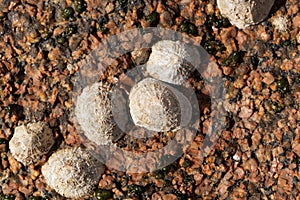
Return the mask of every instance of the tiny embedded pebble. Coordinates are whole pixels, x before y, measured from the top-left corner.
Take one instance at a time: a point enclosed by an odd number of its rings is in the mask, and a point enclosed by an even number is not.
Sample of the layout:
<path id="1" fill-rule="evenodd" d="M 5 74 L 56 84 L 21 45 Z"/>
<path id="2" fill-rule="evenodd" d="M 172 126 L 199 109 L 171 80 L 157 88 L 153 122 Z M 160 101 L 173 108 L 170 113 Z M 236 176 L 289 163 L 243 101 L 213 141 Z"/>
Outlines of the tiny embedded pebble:
<path id="1" fill-rule="evenodd" d="M 71 7 L 65 7 L 67 8 L 63 9 L 62 13 L 62 17 L 67 20 L 72 18 L 74 15 L 74 9 Z"/>
<path id="2" fill-rule="evenodd" d="M 94 195 L 97 200 L 107 200 L 112 198 L 113 197 L 113 193 L 110 191 L 108 190 L 98 189 L 96 190 Z"/>
<path id="3" fill-rule="evenodd" d="M 284 16 L 281 15 L 273 17 L 271 21 L 272 23 L 272 24 L 276 30 L 280 32 L 284 32 L 288 30 L 288 24 L 289 22 L 287 16 Z"/>
<path id="4" fill-rule="evenodd" d="M 299 45 L 300 43 L 300 32 L 299 32 L 296 37 L 296 39 Z"/>

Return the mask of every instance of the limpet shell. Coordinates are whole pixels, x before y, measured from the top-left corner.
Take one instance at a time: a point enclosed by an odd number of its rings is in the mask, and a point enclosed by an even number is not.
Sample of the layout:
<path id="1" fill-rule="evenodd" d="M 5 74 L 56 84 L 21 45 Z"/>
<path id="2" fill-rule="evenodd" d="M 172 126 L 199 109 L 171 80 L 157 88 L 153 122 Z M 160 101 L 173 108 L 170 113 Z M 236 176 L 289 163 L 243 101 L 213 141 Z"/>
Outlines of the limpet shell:
<path id="1" fill-rule="evenodd" d="M 120 133 L 115 132 L 116 124 L 114 120 L 113 121 L 112 109 L 111 92 L 112 94 L 111 86 L 107 83 L 101 82 L 97 82 L 93 84 L 84 88 L 80 96 L 78 96 L 75 109 L 75 114 L 77 118 L 79 124 L 85 135 L 90 141 L 94 142 L 98 145 L 105 145 L 120 137 Z"/>
<path id="2" fill-rule="evenodd" d="M 152 46 L 152 52 L 146 65 L 146 70 L 149 75 L 156 79 L 169 83 L 179 85 L 183 85 L 187 80 L 192 72 L 197 68 L 200 63 L 200 56 L 198 50 L 193 46 L 179 41 L 163 40 L 158 42 Z"/>
<path id="3" fill-rule="evenodd" d="M 232 24 L 241 29 L 243 29 L 249 26 L 254 25 L 264 20 L 268 15 L 274 3 L 274 0 L 217 0 L 217 4 L 219 8 L 222 15 L 228 18 L 231 23 Z"/>
<path id="4" fill-rule="evenodd" d="M 91 193 L 103 174 L 105 169 L 104 165 L 99 162 L 92 154 L 91 152 L 80 147 L 74 147 L 70 148 L 62 149 L 51 155 L 51 156 L 45 165 L 43 165 L 41 170 L 47 184 L 58 193 L 64 197 L 76 199 L 87 195 Z"/>
<path id="5" fill-rule="evenodd" d="M 9 143 L 9 147 L 10 151 L 15 158 L 20 162 L 27 166 L 34 163 L 39 161 L 42 156 L 48 153 L 54 143 L 54 139 L 52 134 L 52 130 L 49 127 L 46 122 L 38 122 L 34 123 L 30 123 L 26 125 L 22 125 L 15 128 L 14 134 Z"/>
<path id="6" fill-rule="evenodd" d="M 146 78 L 135 85 L 131 90 L 129 96 L 129 104 L 130 112 L 133 122 L 137 125 L 145 128 L 149 130 L 161 132 L 166 131 L 173 131 L 178 129 L 182 126 L 184 126 L 190 121 L 191 117 L 191 112 L 192 108 L 190 102 L 184 95 L 174 88 L 160 81 L 156 80 L 152 78 Z"/>

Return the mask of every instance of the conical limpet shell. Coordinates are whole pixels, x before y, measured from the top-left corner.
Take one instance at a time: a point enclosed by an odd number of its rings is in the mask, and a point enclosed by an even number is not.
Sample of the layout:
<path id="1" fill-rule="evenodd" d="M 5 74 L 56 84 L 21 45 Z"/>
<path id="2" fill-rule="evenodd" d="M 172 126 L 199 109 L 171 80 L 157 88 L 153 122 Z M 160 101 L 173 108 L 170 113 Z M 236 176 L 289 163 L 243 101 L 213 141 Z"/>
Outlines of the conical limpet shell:
<path id="1" fill-rule="evenodd" d="M 44 177 L 47 184 L 53 189 L 61 195 L 68 198 L 78 198 L 82 197 L 91 193 L 101 177 L 104 172 L 105 168 L 90 152 L 79 147 L 73 147 L 60 150 L 51 155 L 51 156 L 47 162 L 42 168 L 42 173 Z"/>
<path id="2" fill-rule="evenodd" d="M 179 41 L 164 40 L 158 42 L 152 46 L 152 52 L 146 65 L 146 69 L 148 74 L 154 78 L 172 84 L 181 85 L 185 83 L 189 77 L 192 71 L 195 70 L 200 63 L 200 55 L 195 47 Z"/>
<path id="3" fill-rule="evenodd" d="M 274 0 L 217 0 L 217 4 L 219 8 L 222 15 L 228 18 L 231 23 L 232 24 L 241 29 L 243 29 L 251 25 L 254 25 L 264 20 L 268 15 L 274 3 Z"/>
<path id="4" fill-rule="evenodd" d="M 98 145 L 105 145 L 120 137 L 119 133 L 114 132 L 116 125 L 115 120 L 114 122 L 112 113 L 111 92 L 111 87 L 109 84 L 101 82 L 97 82 L 89 86 L 85 87 L 82 92 L 78 98 L 76 103 L 75 114 L 77 118 L 79 124 L 85 135 L 90 141 L 94 142 Z"/>
<path id="5" fill-rule="evenodd" d="M 43 155 L 47 154 L 49 150 L 50 150 L 54 143 L 54 139 L 52 134 L 52 130 L 49 127 L 46 122 L 39 122 L 35 123 L 30 123 L 26 125 L 19 126 L 15 128 L 14 134 L 9 143 L 9 147 L 10 151 L 15 158 L 26 166 L 38 161 Z"/>
<path id="6" fill-rule="evenodd" d="M 130 92 L 129 97 L 129 101 L 130 113 L 133 120 L 136 125 L 143 127 L 149 130 L 161 132 L 166 131 L 175 130 L 187 124 L 191 118 L 191 111 L 192 109 L 190 103 L 186 97 L 174 88 L 160 81 L 156 80 L 152 78 L 146 78 L 133 87 Z"/>

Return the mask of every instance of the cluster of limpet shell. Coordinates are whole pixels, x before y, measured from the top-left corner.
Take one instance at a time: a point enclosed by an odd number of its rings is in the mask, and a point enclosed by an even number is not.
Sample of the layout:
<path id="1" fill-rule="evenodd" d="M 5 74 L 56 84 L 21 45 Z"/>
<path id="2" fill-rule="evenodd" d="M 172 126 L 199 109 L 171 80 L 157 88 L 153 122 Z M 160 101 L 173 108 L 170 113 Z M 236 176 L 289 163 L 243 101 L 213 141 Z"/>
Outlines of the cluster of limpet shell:
<path id="1" fill-rule="evenodd" d="M 146 128 L 148 130 L 161 132 L 173 130 L 177 130 L 190 119 L 191 109 L 190 103 L 186 97 L 169 84 L 184 85 L 192 72 L 195 68 L 194 64 L 200 64 L 200 57 L 196 50 L 190 46 L 180 41 L 162 40 L 153 45 L 152 52 L 146 65 L 146 74 L 152 78 L 147 78 L 137 83 L 131 90 L 129 96 L 129 108 L 131 117 L 135 125 Z M 76 118 L 84 135 L 91 141 L 99 145 L 105 145 L 109 144 L 121 135 L 115 131 L 116 127 L 121 124 L 123 119 L 115 121 L 113 111 L 120 109 L 114 107 L 123 107 L 112 100 L 112 88 L 110 84 L 100 81 L 87 86 L 83 89 L 82 93 L 78 96 L 75 109 Z M 120 98 L 123 96 L 117 96 Z"/>
<path id="2" fill-rule="evenodd" d="M 68 148 L 62 149 L 52 154 L 47 162 L 42 167 L 42 173 L 47 184 L 58 193 L 64 197 L 76 199 L 84 196 L 90 194 L 99 180 L 101 175 L 104 171 L 105 167 L 92 155 L 90 151 L 77 147 Z M 9 143 L 9 148 L 12 155 L 25 166 L 38 162 L 42 156 L 48 153 L 54 143 L 54 138 L 51 130 L 47 123 L 43 122 L 36 122 L 16 127 L 14 134 Z"/>
<path id="3" fill-rule="evenodd" d="M 191 112 L 192 108 L 188 99 L 180 92 L 169 84 L 180 85 L 185 85 L 189 77 L 200 62 L 200 56 L 195 48 L 179 41 L 163 40 L 153 45 L 152 52 L 146 65 L 146 73 L 152 78 L 147 78 L 137 83 L 131 90 L 129 96 L 129 105 L 131 117 L 136 125 L 140 126 L 152 131 L 164 132 L 165 131 L 175 131 L 186 125 L 191 118 Z"/>
<path id="4" fill-rule="evenodd" d="M 172 41 L 162 41 L 154 45 L 150 59 L 147 65 L 147 73 L 151 76 L 142 80 L 132 87 L 129 96 L 128 103 L 117 90 L 115 98 L 111 85 L 101 81 L 85 87 L 77 98 L 75 110 L 75 115 L 78 123 L 85 136 L 91 141 L 99 145 L 108 145 L 112 143 L 121 136 L 119 132 L 115 131 L 118 124 L 114 121 L 113 111 L 120 113 L 125 112 L 120 104 L 125 102 L 129 108 L 131 117 L 135 125 L 143 127 L 149 130 L 161 132 L 168 131 L 174 131 L 179 129 L 187 124 L 191 117 L 191 105 L 189 101 L 183 94 L 169 84 L 175 84 L 182 85 L 186 81 L 193 69 L 192 62 L 193 52 L 184 44 Z M 41 171 L 47 184 L 58 193 L 65 197 L 74 199 L 83 197 L 90 194 L 104 172 L 105 167 L 86 149 L 80 147 L 62 148 L 52 154 L 48 160 L 42 167 Z M 38 162 L 41 157 L 49 152 L 54 143 L 52 131 L 45 122 L 39 122 L 17 127 L 13 136 L 9 144 L 11 153 L 15 158 L 26 166 Z M 155 59 L 161 55 L 175 62 L 172 63 L 155 63 Z M 165 71 L 165 74 L 160 74 L 161 70 Z M 115 106 L 119 108 L 112 108 Z"/>

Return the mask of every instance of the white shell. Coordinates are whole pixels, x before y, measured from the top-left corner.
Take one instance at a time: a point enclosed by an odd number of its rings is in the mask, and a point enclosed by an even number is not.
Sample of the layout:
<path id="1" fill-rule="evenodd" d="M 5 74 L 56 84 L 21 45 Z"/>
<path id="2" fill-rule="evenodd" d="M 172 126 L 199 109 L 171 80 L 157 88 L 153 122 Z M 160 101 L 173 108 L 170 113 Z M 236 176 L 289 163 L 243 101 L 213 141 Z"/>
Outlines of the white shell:
<path id="1" fill-rule="evenodd" d="M 53 189 L 61 195 L 68 198 L 78 198 L 82 197 L 91 193 L 96 185 L 100 179 L 102 174 L 104 173 L 105 167 L 88 151 L 79 147 L 73 147 L 60 150 L 51 155 L 51 156 L 45 165 L 43 165 L 41 170 L 47 184 Z"/>
<path id="2" fill-rule="evenodd" d="M 30 123 L 26 125 L 19 126 L 15 128 L 14 134 L 9 143 L 9 148 L 13 156 L 20 162 L 27 166 L 35 162 L 38 162 L 42 156 L 46 154 L 50 150 L 54 143 L 54 139 L 51 130 L 45 122 L 39 122 L 35 123 Z"/>
<path id="3" fill-rule="evenodd" d="M 249 26 L 254 25 L 264 20 L 268 15 L 274 3 L 274 0 L 217 0 L 217 4 L 219 8 L 222 15 L 228 18 L 231 23 L 232 24 L 241 29 L 243 29 Z"/>
<path id="4" fill-rule="evenodd" d="M 185 84 L 191 73 L 200 63 L 200 55 L 195 47 L 179 41 L 164 40 L 158 42 L 152 46 L 152 52 L 146 65 L 146 69 L 148 74 L 154 78 L 168 83 L 174 84 L 181 85 Z"/>
<path id="5" fill-rule="evenodd" d="M 113 119 L 112 113 L 111 94 L 111 89 L 110 85 L 102 82 L 97 82 L 92 85 L 84 88 L 80 96 L 78 97 L 75 110 L 75 114 L 77 118 L 78 122 L 84 133 L 84 134 L 89 140 L 94 142 L 98 145 L 104 145 L 108 144 L 119 136 L 113 134 L 116 125 Z"/>
<path id="6" fill-rule="evenodd" d="M 134 123 L 139 126 L 143 127 L 149 130 L 161 132 L 165 131 L 176 130 L 185 125 L 190 121 L 191 117 L 191 112 L 192 108 L 187 98 L 182 94 L 174 88 L 160 81 L 156 80 L 152 78 L 146 78 L 133 87 L 130 92 L 129 97 L 129 101 L 130 113 Z"/>

